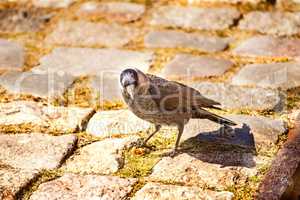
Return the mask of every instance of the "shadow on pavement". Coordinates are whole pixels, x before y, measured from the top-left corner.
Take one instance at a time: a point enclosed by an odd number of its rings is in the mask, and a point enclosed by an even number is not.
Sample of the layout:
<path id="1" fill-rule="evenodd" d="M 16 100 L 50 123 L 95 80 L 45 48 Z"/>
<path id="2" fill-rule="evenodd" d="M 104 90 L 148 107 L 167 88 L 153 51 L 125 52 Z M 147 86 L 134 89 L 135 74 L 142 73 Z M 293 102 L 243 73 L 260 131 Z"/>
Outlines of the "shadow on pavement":
<path id="1" fill-rule="evenodd" d="M 222 165 L 223 167 L 228 166 L 234 166 L 253 167 L 256 165 L 253 156 L 255 155 L 256 151 L 254 138 L 250 128 L 247 124 L 243 124 L 242 128 L 228 127 L 224 126 L 215 131 L 209 132 L 202 132 L 193 137 L 186 140 L 181 144 L 182 152 L 187 153 L 192 156 L 202 161 Z"/>

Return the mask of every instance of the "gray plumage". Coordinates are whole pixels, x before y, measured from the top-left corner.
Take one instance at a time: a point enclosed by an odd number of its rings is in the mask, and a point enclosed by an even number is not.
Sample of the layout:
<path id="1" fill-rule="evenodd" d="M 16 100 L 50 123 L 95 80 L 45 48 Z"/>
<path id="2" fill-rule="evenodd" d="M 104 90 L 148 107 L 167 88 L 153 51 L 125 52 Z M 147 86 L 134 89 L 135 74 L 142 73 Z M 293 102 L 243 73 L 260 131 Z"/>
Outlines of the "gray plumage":
<path id="1" fill-rule="evenodd" d="M 142 119 L 155 124 L 156 129 L 144 142 L 144 144 L 160 129 L 161 125 L 176 125 L 179 131 L 176 142 L 174 151 L 176 151 L 185 125 L 191 118 L 195 118 L 208 119 L 217 123 L 232 126 L 237 124 L 234 122 L 205 110 L 205 108 L 221 109 L 217 107 L 220 103 L 202 96 L 199 91 L 175 81 L 171 81 L 152 75 L 144 73 L 136 69 L 126 69 L 121 74 L 120 79 L 122 94 L 125 101 L 131 111 L 137 116 Z"/>

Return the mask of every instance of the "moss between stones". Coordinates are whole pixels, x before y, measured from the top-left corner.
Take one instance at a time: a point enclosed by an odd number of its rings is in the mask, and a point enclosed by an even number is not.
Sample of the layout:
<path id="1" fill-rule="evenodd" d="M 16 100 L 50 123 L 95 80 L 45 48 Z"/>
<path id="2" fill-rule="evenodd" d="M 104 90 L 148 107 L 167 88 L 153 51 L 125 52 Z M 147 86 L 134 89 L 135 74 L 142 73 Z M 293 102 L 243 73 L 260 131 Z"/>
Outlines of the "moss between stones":
<path id="1" fill-rule="evenodd" d="M 55 169 L 57 170 L 45 170 L 41 172 L 39 176 L 28 185 L 24 188 L 19 191 L 16 196 L 16 199 L 25 200 L 29 200 L 31 195 L 37 190 L 40 184 L 53 180 L 62 176 L 64 172 L 60 169 Z"/>
<path id="2" fill-rule="evenodd" d="M 163 154 L 167 150 L 171 149 L 175 143 L 176 133 L 167 129 L 163 129 L 158 133 L 147 143 L 148 147 L 144 148 L 139 148 L 133 147 L 124 151 L 123 153 L 124 159 L 124 164 L 123 168 L 118 171 L 116 175 L 127 178 L 132 177 L 136 178 L 148 176 L 151 172 L 152 169 L 155 165 L 161 158 Z M 146 139 L 147 133 L 143 132 L 138 134 Z M 165 137 L 168 133 L 169 137 Z"/>
<path id="3" fill-rule="evenodd" d="M 126 178 L 132 177 L 135 178 L 141 177 L 145 177 L 150 174 L 153 167 L 160 159 L 160 156 L 154 152 L 148 153 L 150 154 L 141 155 L 137 155 L 136 149 L 134 147 L 133 149 L 125 151 L 123 155 L 125 160 L 124 167 L 118 171 L 115 175 Z"/>
<path id="4" fill-rule="evenodd" d="M 270 167 L 271 163 L 269 163 L 262 166 L 258 169 L 258 174 L 254 176 L 249 177 L 245 184 L 241 185 L 236 185 L 226 188 L 226 191 L 230 191 L 230 192 L 234 193 L 234 200 L 250 200 L 254 199 L 256 193 L 259 185 L 264 175 L 268 170 Z"/>

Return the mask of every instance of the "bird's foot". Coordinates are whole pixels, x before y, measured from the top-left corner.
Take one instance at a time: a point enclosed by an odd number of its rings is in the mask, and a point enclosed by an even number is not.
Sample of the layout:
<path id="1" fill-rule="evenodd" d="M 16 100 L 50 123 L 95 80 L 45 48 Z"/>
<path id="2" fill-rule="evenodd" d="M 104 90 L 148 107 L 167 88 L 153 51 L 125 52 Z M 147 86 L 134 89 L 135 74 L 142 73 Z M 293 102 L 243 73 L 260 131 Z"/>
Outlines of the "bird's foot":
<path id="1" fill-rule="evenodd" d="M 171 157 L 172 158 L 176 156 L 176 154 L 177 156 L 179 152 L 177 151 L 179 150 L 174 149 L 170 151 L 162 154 L 163 157 Z"/>
<path id="2" fill-rule="evenodd" d="M 141 148 L 146 146 L 146 145 L 145 141 L 141 138 L 139 139 L 131 144 L 133 145 L 131 146 L 134 146 L 138 148 Z"/>
<path id="3" fill-rule="evenodd" d="M 229 139 L 233 138 L 235 136 L 234 131 L 232 128 L 233 127 L 227 126 L 225 126 L 221 128 L 220 136 L 224 138 Z"/>

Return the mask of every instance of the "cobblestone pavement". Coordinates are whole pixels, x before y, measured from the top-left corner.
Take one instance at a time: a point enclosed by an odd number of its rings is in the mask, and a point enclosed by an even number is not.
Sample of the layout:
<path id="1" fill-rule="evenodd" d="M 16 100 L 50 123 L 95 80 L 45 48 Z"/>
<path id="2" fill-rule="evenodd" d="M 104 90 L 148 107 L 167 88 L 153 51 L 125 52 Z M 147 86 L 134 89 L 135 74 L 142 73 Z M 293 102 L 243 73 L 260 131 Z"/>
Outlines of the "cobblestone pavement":
<path id="1" fill-rule="evenodd" d="M 296 0 L 176 0 L 97 1 L 79 0 L 0 0 L 0 199 L 6 200 L 17 199 L 133 199 L 137 200 L 200 199 L 253 199 L 263 176 L 268 170 L 276 154 L 288 137 L 286 132 L 294 126 L 288 115 L 300 109 L 300 2 Z M 118 84 L 118 73 L 129 66 L 187 84 L 199 90 L 203 95 L 221 102 L 224 110 L 217 112 L 239 123 L 230 130 L 205 120 L 189 120 L 182 138 L 180 154 L 172 158 L 163 155 L 174 145 L 177 130 L 166 126 L 150 141 L 149 148 L 138 148 L 133 145 L 155 128 L 130 113 L 122 102 Z M 283 194 L 286 188 L 281 188 Z"/>

